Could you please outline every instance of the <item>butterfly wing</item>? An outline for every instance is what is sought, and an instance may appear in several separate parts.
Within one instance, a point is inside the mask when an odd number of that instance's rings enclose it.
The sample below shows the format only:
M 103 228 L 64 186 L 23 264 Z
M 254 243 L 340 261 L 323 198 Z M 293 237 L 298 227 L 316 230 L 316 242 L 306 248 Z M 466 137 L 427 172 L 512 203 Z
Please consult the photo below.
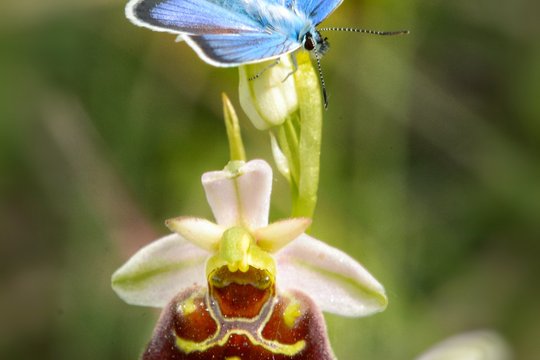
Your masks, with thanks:
M 342 0 L 297 0 L 293 2 L 297 9 L 306 14 L 309 19 L 316 25 L 320 24 L 326 18 L 344 1 Z
M 293 51 L 300 47 L 300 43 L 281 33 L 245 33 L 247 34 L 229 35 L 214 35 L 192 36 L 185 36 L 184 38 L 203 60 L 215 66 L 219 66 L 226 67 L 258 62 L 274 58 Z
M 215 66 L 237 66 L 243 64 L 263 61 L 292 51 L 300 47 L 300 43 L 287 31 L 278 31 L 267 24 L 264 17 L 270 7 L 274 6 L 278 14 L 286 9 L 282 0 L 132 0 L 126 6 L 126 16 L 137 25 L 146 27 L 158 31 L 163 31 L 179 34 L 198 54 L 205 61 Z
M 126 7 L 126 17 L 137 25 L 149 28 L 156 31 L 162 31 L 180 34 L 190 34 L 194 35 L 209 34 L 224 34 L 257 33 L 263 31 L 261 24 L 243 11 L 245 4 L 243 0 L 229 0 L 225 1 L 215 0 L 131 0 Z

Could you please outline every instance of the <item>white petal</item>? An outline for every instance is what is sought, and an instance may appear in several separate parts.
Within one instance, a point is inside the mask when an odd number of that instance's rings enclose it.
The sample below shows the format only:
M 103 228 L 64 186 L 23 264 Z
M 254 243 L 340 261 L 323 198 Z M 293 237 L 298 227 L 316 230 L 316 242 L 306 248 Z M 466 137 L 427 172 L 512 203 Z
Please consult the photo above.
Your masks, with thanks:
M 252 233 L 259 247 L 268 252 L 275 252 L 288 244 L 306 231 L 311 223 L 311 219 L 307 218 L 291 218 L 275 222 L 265 227 L 257 229 Z
M 253 160 L 240 167 L 237 173 L 227 170 L 210 172 L 203 174 L 202 181 L 208 201 L 218 224 L 228 228 L 233 226 L 240 225 L 244 226 L 251 230 L 267 225 L 272 184 L 272 169 L 264 160 Z
M 510 349 L 506 342 L 497 334 L 491 331 L 475 331 L 454 336 L 436 345 L 416 359 L 418 360 L 510 360 L 512 357 Z
M 197 246 L 210 252 L 216 252 L 219 246 L 219 242 L 225 230 L 224 228 L 216 224 L 205 219 L 193 217 L 178 217 L 176 218 L 170 219 L 165 222 L 167 227 L 172 231 L 176 232 L 192 244 Z
M 283 289 L 292 288 L 299 289 L 308 294 L 323 311 L 345 316 L 364 316 L 384 310 L 387 304 L 387 300 L 383 286 L 363 267 L 347 254 L 320 241 L 304 234 L 276 254 L 276 258 L 278 265 L 276 285 Z
M 206 286 L 205 271 L 205 263 L 210 253 L 191 244 L 177 234 L 173 234 L 155 241 L 141 249 L 112 275 L 112 287 L 120 297 L 129 304 L 156 307 L 163 307 L 177 294 L 184 289 L 196 285 Z

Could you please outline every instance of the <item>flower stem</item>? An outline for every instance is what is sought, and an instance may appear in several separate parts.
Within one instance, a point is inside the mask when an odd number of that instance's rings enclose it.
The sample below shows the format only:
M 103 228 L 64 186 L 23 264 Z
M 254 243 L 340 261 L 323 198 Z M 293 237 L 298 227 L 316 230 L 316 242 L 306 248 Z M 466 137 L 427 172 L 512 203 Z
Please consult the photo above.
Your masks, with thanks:
M 292 198 L 292 217 L 307 217 L 312 218 L 316 206 L 320 165 L 320 153 L 322 130 L 322 98 L 319 79 L 307 52 L 299 52 L 297 56 L 298 68 L 294 74 L 295 85 L 298 98 L 298 110 L 289 116 L 285 122 L 280 126 L 277 138 L 280 146 L 289 163 L 290 182 Z

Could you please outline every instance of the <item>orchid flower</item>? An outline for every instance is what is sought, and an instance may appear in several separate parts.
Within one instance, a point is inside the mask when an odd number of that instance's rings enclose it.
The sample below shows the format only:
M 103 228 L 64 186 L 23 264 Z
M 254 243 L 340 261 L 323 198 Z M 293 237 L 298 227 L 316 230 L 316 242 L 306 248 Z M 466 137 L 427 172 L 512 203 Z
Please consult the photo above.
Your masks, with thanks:
M 268 224 L 272 178 L 272 170 L 264 160 L 254 160 L 249 162 L 231 161 L 224 170 L 205 173 L 202 177 L 202 184 L 217 223 L 194 217 L 179 217 L 165 222 L 174 234 L 166 236 L 144 247 L 115 272 L 112 278 L 112 286 L 119 296 L 130 304 L 165 308 L 142 359 L 336 359 L 329 345 L 321 311 L 347 316 L 365 316 L 385 309 L 387 301 L 383 286 L 363 267 L 348 255 L 304 233 L 311 223 L 309 218 L 291 218 Z

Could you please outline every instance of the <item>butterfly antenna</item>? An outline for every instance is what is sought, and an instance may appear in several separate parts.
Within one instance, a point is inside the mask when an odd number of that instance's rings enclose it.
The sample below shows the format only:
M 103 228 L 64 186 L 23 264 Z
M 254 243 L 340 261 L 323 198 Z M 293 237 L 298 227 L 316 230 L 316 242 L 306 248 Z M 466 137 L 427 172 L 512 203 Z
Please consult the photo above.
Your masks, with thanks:
M 328 108 L 328 99 L 327 95 L 325 82 L 322 70 L 319 53 L 315 52 L 315 56 L 317 63 L 320 80 L 322 89 L 324 105 L 325 110 L 329 109 Z
M 365 29 L 351 28 L 334 27 L 331 27 L 327 28 L 321 28 L 317 30 L 320 31 L 336 31 L 353 32 L 369 34 L 374 35 L 388 36 L 397 35 L 402 35 L 409 34 L 409 30 L 389 31 L 378 31 Z

